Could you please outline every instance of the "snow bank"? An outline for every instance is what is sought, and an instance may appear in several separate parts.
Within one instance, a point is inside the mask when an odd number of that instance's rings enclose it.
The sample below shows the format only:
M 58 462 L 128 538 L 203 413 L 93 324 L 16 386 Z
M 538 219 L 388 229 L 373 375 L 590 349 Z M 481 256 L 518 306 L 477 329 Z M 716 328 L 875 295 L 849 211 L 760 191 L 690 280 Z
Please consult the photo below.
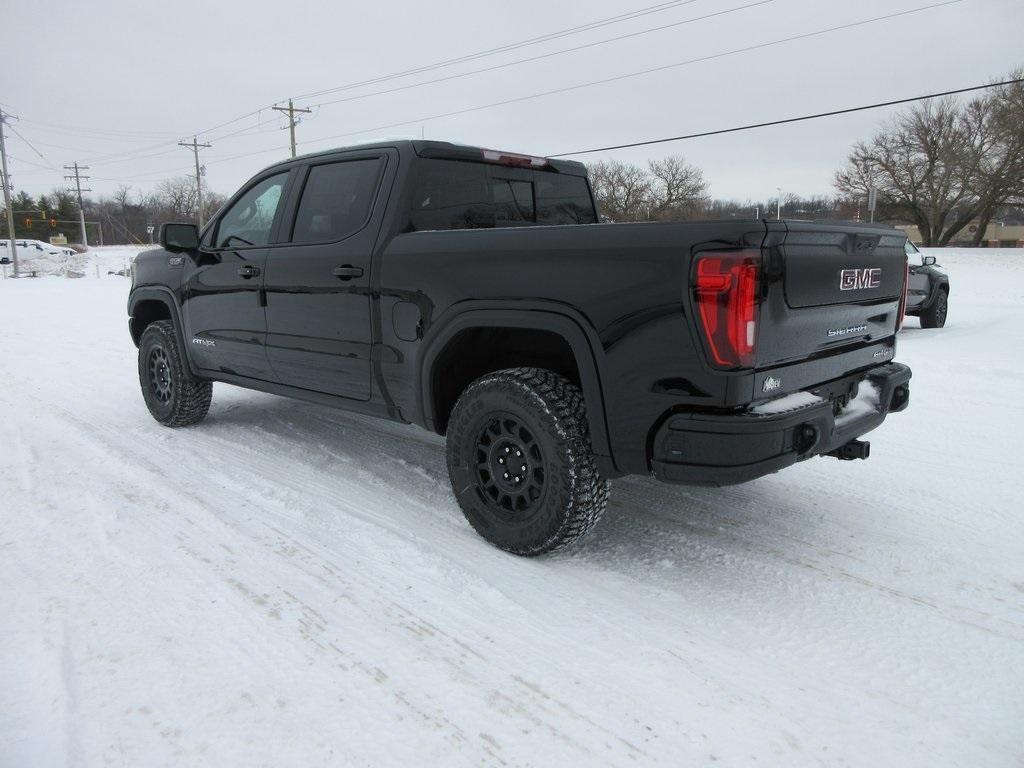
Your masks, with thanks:
M 127 270 L 138 253 L 152 246 L 107 246 L 94 248 L 84 253 L 70 255 L 41 253 L 34 249 L 19 249 L 19 270 L 21 274 L 28 275 L 35 273 L 35 277 L 69 277 L 74 278 L 89 277 L 96 278 L 98 268 L 99 276 L 105 276 L 109 273 Z M 7 273 L 12 275 L 12 269 L 8 265 Z

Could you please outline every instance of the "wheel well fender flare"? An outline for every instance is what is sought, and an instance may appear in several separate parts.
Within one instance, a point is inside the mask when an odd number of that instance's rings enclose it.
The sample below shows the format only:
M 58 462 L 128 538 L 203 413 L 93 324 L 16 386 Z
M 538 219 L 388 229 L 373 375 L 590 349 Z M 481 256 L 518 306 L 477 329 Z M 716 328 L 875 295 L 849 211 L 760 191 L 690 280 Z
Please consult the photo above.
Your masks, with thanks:
M 597 334 L 590 323 L 579 313 L 562 305 L 546 302 L 516 302 L 514 309 L 503 302 L 473 302 L 456 305 L 434 323 L 425 337 L 418 368 L 420 421 L 422 426 L 436 432 L 436 418 L 432 385 L 434 365 L 449 343 L 461 332 L 477 328 L 518 328 L 551 332 L 561 337 L 568 345 L 574 356 L 586 405 L 591 439 L 595 454 L 614 466 L 605 410 L 605 399 L 601 382 L 599 361 L 603 356 L 603 349 Z
M 936 301 L 940 293 L 945 293 L 947 298 L 950 292 L 948 281 L 937 281 L 932 284 L 932 287 L 927 302 L 922 307 L 922 309 L 929 307 Z
M 187 362 L 192 373 L 197 376 L 197 371 L 192 363 L 183 337 L 184 331 L 180 309 L 172 291 L 162 286 L 148 286 L 131 290 L 128 302 L 129 326 L 133 341 L 137 347 L 141 336 L 141 331 L 137 336 L 131 324 L 131 320 L 134 316 L 138 305 L 144 301 L 156 301 L 166 306 L 176 332 L 175 334 L 182 358 Z

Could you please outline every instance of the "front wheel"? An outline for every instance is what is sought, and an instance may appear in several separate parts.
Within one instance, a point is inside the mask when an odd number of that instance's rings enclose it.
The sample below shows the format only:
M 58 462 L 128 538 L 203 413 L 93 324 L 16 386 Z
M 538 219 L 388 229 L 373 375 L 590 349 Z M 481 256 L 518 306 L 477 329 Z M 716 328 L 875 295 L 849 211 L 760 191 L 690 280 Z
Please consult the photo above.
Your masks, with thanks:
M 931 305 L 920 313 L 920 322 L 922 328 L 940 328 L 944 326 L 946 321 L 948 309 L 948 297 L 945 290 L 940 290 Z
M 188 426 L 199 422 L 207 415 L 212 397 L 212 382 L 198 379 L 192 375 L 180 352 L 175 329 L 171 321 L 161 320 L 147 326 L 140 339 L 138 357 L 138 369 L 140 384 L 145 402 L 154 419 L 165 426 L 174 427 Z
M 451 414 L 447 435 L 447 462 L 453 490 L 467 520 L 480 535 L 499 548 L 518 555 L 533 556 L 550 552 L 574 542 L 592 529 L 607 506 L 609 483 L 600 475 L 592 451 L 583 397 L 578 387 L 553 372 L 536 368 L 514 368 L 491 373 L 473 382 L 460 397 Z

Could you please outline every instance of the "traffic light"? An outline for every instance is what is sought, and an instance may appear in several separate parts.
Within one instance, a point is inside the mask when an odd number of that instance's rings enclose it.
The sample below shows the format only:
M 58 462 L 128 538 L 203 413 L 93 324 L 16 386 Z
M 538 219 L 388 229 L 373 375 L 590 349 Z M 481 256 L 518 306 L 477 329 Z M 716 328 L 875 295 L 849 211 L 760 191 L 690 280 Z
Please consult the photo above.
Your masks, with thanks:
M 50 228 L 56 228 L 57 226 L 57 221 L 54 217 L 49 219 L 49 224 Z
M 24 220 L 24 225 L 26 229 L 31 229 L 32 227 L 32 219 L 28 217 L 27 216 Z

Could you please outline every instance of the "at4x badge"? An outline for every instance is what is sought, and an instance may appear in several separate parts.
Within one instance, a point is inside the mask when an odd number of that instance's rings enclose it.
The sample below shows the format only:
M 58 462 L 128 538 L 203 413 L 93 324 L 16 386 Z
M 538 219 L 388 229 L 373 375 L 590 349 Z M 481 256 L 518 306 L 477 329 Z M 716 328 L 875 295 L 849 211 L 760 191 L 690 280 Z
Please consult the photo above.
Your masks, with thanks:
M 211 347 L 216 346 L 216 342 L 214 340 L 206 339 L 202 339 L 195 337 L 191 340 L 194 345 L 198 345 Z

